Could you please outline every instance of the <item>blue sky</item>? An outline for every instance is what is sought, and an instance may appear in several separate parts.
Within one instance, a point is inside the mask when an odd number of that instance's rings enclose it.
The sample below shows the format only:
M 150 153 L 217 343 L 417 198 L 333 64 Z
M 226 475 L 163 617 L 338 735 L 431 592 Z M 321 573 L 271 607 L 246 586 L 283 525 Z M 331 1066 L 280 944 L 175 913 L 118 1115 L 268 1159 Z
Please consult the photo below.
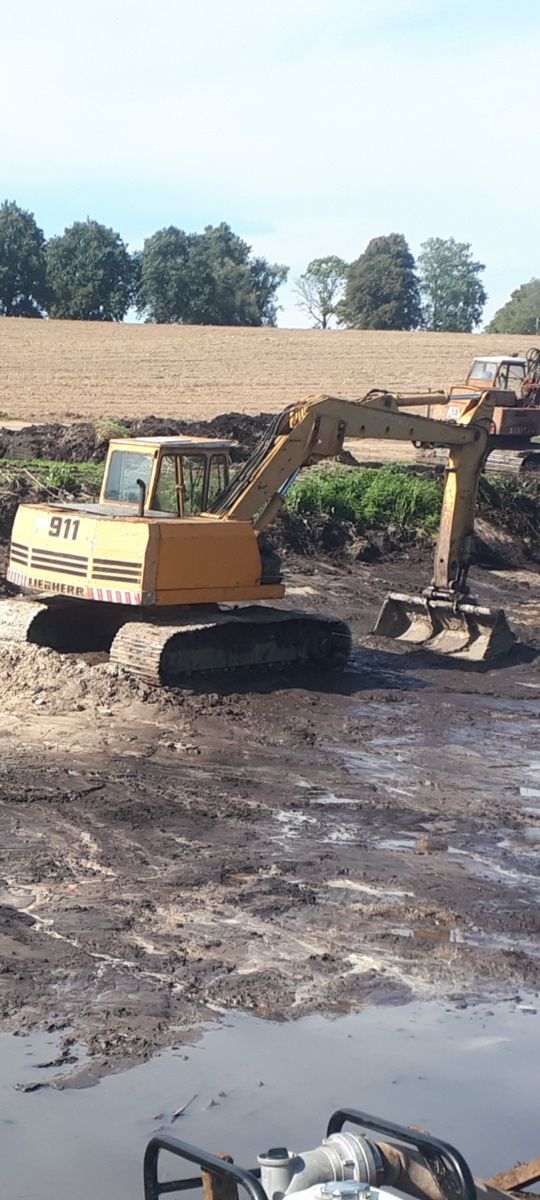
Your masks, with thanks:
M 0 119 L 0 194 L 32 210 L 48 237 L 88 215 L 116 228 L 134 249 L 153 231 L 171 223 L 191 231 L 225 219 L 261 254 L 290 266 L 289 284 L 281 293 L 280 325 L 301 326 L 308 320 L 296 309 L 292 285 L 311 258 L 335 252 L 350 262 L 374 235 L 403 231 L 416 255 L 426 237 L 451 235 L 472 243 L 474 256 L 486 264 L 487 319 L 519 284 L 540 273 L 538 227 L 540 7 L 538 0 L 322 0 L 93 0 L 29 0 L 5 7 L 2 17 L 2 115 Z

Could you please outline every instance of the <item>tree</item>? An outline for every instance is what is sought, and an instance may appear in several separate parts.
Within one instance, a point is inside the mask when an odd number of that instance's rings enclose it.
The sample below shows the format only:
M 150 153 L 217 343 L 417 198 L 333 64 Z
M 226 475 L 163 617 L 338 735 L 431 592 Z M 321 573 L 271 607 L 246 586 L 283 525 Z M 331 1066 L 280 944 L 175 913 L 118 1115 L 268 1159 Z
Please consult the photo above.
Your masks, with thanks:
M 424 302 L 424 325 L 428 330 L 454 332 L 471 332 L 480 321 L 487 294 L 479 277 L 484 268 L 483 264 L 473 260 L 470 244 L 457 242 L 452 238 L 431 238 L 422 244 L 418 261 L 420 270 L 420 286 Z
M 300 298 L 296 306 L 304 311 L 314 320 L 316 328 L 327 329 L 330 316 L 336 315 L 336 310 L 346 280 L 347 264 L 337 256 L 329 256 L 310 261 L 304 274 L 296 280 L 295 292 Z
M 508 333 L 537 335 L 540 331 L 540 279 L 533 278 L 527 283 L 523 284 L 511 293 L 510 300 L 496 312 L 487 329 L 487 333 Z
M 281 285 L 286 282 L 288 274 L 288 267 L 278 264 L 271 264 L 261 256 L 251 260 L 250 267 L 251 283 L 256 299 L 257 307 L 261 325 L 271 327 L 276 325 L 278 307 L 276 299 L 276 292 Z
M 415 329 L 421 322 L 421 310 L 418 283 L 415 271 L 415 262 L 403 235 L 393 233 L 372 239 L 363 254 L 349 267 L 344 299 L 338 307 L 338 315 L 341 323 L 356 329 Z
M 50 240 L 47 245 L 47 280 L 51 295 L 49 313 L 51 317 L 81 320 L 122 321 L 132 301 L 134 286 L 134 263 L 119 234 L 93 220 L 88 219 L 84 222 L 76 222 L 61 235 Z
M 171 226 L 157 232 L 145 240 L 143 249 L 139 258 L 139 283 L 137 295 L 137 306 L 140 312 L 147 315 L 148 320 L 158 323 L 174 323 L 182 319 L 180 315 L 187 299 L 187 285 L 189 242 L 188 235 L 178 228 Z
M 251 248 L 224 223 L 215 227 L 207 226 L 201 234 L 188 234 L 173 226 L 157 232 L 145 241 L 140 258 L 140 280 L 137 303 L 139 310 L 149 320 L 161 323 L 236 325 L 258 326 L 275 324 L 277 310 L 275 295 L 278 287 L 285 281 L 288 271 L 286 267 L 268 263 L 264 258 L 251 258 Z
M 22 209 L 14 202 L 5 200 L 0 207 L 0 314 L 8 316 L 41 317 L 47 301 L 45 253 L 45 238 L 42 230 L 38 227 L 33 214 Z

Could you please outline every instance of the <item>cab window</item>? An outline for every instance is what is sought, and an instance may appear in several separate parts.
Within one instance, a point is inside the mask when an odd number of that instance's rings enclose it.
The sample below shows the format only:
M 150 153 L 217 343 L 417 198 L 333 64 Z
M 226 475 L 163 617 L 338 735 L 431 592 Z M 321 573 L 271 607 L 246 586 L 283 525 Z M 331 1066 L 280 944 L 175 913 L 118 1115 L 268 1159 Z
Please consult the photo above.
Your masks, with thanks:
M 228 482 L 228 463 L 227 458 L 223 455 L 212 455 L 210 462 L 207 503 L 208 508 L 215 501 L 225 488 Z
M 494 381 L 497 371 L 497 364 L 481 360 L 478 360 L 473 364 L 470 375 L 470 379 L 488 382 Z
M 205 455 L 183 455 L 182 460 L 183 488 L 184 496 L 184 516 L 191 516 L 200 514 L 203 508 L 205 488 L 205 475 L 207 459 Z
M 501 369 L 499 380 L 499 386 L 503 388 L 519 392 L 525 376 L 525 369 L 523 364 L 510 363 L 504 365 Z
M 151 476 L 153 463 L 153 454 L 139 453 L 127 450 L 114 450 L 111 455 L 105 487 L 104 500 L 117 501 L 127 503 L 138 503 L 140 490 L 137 484 L 138 479 L 142 480 L 148 489 Z
M 177 516 L 181 515 L 180 502 L 180 495 L 179 464 L 176 456 L 162 456 L 155 497 L 153 503 L 153 508 L 158 511 L 171 513 Z

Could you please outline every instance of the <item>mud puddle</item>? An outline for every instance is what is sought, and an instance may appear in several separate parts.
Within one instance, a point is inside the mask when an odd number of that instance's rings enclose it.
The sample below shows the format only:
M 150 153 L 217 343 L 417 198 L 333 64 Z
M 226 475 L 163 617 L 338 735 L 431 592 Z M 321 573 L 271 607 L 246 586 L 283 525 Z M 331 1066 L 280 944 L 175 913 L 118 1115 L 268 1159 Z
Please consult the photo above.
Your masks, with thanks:
M 459 1146 L 477 1175 L 486 1176 L 538 1153 L 537 1064 L 540 1053 L 540 1022 L 535 999 L 526 996 L 493 1010 L 485 1005 L 459 1011 L 429 1002 L 397 1008 L 372 1008 L 331 1021 L 316 1015 L 290 1024 L 265 1023 L 248 1016 L 227 1017 L 223 1026 L 200 1030 L 200 1040 L 191 1046 L 180 1045 L 127 1072 L 103 1079 L 97 1087 L 76 1091 L 51 1088 L 29 1094 L 14 1089 L 41 1075 L 53 1085 L 63 1073 L 57 1068 L 39 1070 L 36 1065 L 58 1054 L 58 1038 L 51 1034 L 0 1038 L 3 1069 L 0 1087 L 0 1146 L 4 1197 L 16 1200 L 95 1200 L 96 1195 L 124 1200 L 141 1198 L 141 1166 L 145 1143 L 156 1132 L 166 1132 L 213 1151 L 230 1151 L 239 1163 L 253 1166 L 258 1152 L 273 1143 L 304 1150 L 319 1143 L 331 1111 L 346 1104 L 404 1123 L 415 1123 Z M 164 1173 L 169 1179 L 178 1173 L 165 1159 Z M 185 1115 L 171 1122 L 172 1115 L 186 1103 Z

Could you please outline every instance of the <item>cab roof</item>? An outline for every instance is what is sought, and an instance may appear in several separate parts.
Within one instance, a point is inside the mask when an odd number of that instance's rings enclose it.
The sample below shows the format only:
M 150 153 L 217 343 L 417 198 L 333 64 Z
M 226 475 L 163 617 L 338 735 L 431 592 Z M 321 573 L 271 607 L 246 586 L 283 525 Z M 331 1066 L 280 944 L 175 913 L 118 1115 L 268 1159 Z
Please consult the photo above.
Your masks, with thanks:
M 482 362 L 487 362 L 497 364 L 510 363 L 527 365 L 527 360 L 524 356 L 501 355 L 497 356 L 479 355 L 474 358 L 473 363 Z
M 171 452 L 179 453 L 183 452 L 190 453 L 209 450 L 226 452 L 236 443 L 232 440 L 218 439 L 199 437 L 192 437 L 187 436 L 165 436 L 122 438 L 111 439 L 110 443 L 111 447 L 127 450 L 131 447 L 141 448 L 145 447 L 156 448 L 162 447 Z

